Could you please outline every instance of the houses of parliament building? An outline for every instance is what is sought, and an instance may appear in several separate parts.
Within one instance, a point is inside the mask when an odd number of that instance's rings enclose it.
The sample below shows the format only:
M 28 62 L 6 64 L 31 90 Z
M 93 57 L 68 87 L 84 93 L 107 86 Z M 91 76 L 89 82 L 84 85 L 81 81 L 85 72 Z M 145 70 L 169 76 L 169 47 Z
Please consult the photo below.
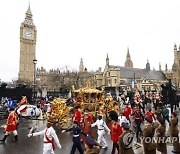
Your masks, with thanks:
M 78 72 L 66 71 L 61 71 L 58 69 L 52 69 L 48 71 L 43 67 L 39 68 L 34 67 L 34 60 L 36 60 L 36 40 L 37 32 L 36 27 L 33 22 L 33 17 L 29 4 L 29 6 L 25 15 L 25 18 L 20 27 L 20 54 L 19 67 L 18 82 L 25 82 L 31 86 L 36 81 L 36 89 L 40 89 L 45 87 L 49 90 L 58 90 L 62 87 L 70 87 L 74 85 L 79 88 L 80 85 L 85 86 L 87 81 L 90 81 L 93 86 L 100 87 L 104 86 L 107 87 L 121 87 L 124 89 L 131 90 L 134 86 L 140 90 L 160 90 L 162 84 L 167 82 L 169 78 L 173 81 L 171 82 L 176 85 L 176 87 L 180 88 L 180 46 L 177 50 L 177 45 L 174 45 L 174 63 L 172 67 L 172 70 L 168 70 L 166 65 L 164 70 L 161 69 L 161 64 L 159 64 L 159 70 L 155 70 L 150 68 L 150 63 L 147 59 L 146 67 L 142 69 L 133 67 L 133 62 L 131 59 L 129 48 L 127 51 L 127 54 L 124 66 L 115 66 L 110 64 L 109 56 L 107 53 L 107 57 L 105 61 L 105 66 L 103 71 L 100 67 L 96 72 L 89 72 L 84 66 L 82 57 L 80 60 L 79 70 Z

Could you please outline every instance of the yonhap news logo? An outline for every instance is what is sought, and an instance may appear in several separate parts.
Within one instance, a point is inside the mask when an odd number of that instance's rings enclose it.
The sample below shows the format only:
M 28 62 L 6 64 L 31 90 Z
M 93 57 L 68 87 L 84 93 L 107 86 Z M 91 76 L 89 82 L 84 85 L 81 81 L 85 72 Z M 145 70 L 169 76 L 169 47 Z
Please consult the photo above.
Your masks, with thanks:
M 142 137 L 140 138 L 142 142 L 143 141 L 145 143 L 173 143 L 178 141 L 179 143 L 179 137 Z
M 133 143 L 134 133 L 133 132 L 130 132 L 126 133 L 123 137 L 123 143 L 125 148 L 128 149 L 132 147 Z

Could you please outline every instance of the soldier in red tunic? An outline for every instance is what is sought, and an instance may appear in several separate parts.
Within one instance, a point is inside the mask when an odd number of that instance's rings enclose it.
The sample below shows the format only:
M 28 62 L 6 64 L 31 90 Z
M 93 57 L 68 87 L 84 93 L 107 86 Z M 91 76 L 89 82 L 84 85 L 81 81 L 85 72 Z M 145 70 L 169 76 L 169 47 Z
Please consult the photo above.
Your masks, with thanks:
M 40 107 L 42 111 L 43 113 L 44 111 L 45 103 L 44 98 L 42 98 L 40 103 Z
M 150 108 L 149 111 L 148 110 L 145 114 L 145 116 L 147 116 L 153 120 L 155 121 L 156 119 L 153 112 L 152 112 Z
M 82 114 L 80 108 L 80 106 L 76 106 L 75 108 L 74 115 L 72 117 L 74 122 L 75 120 L 78 121 L 79 125 L 80 125 Z
M 6 123 L 5 131 L 5 135 L 3 139 L 1 140 L 0 141 L 2 141 L 4 143 L 9 133 L 13 132 L 13 133 L 15 137 L 15 141 L 19 140 L 18 139 L 17 130 L 17 125 L 18 121 L 17 120 L 18 116 L 16 112 L 11 108 L 9 111 L 10 112 Z
M 24 95 L 23 95 L 21 100 L 18 104 L 17 109 L 18 109 L 23 105 L 24 105 L 28 104 L 27 97 Z M 20 114 L 22 112 L 26 112 L 27 106 L 24 106 L 19 112 L 18 110 L 18 114 Z
M 19 104 L 20 105 L 24 105 L 28 104 L 27 97 L 23 95 L 21 100 Z
M 131 114 L 131 106 L 130 108 L 127 102 L 126 105 L 124 109 L 124 115 L 128 121 L 129 119 L 130 121 L 129 117 Z
M 84 132 L 90 136 L 92 137 L 91 126 L 92 123 L 93 125 L 94 121 L 92 116 L 89 112 L 89 109 L 85 109 L 84 114 L 83 120 L 83 124 Z
M 143 115 L 140 110 L 137 104 L 136 107 L 133 108 L 133 114 L 132 112 L 131 117 L 132 115 L 135 123 L 136 135 L 137 142 L 140 142 L 139 134 L 142 134 L 141 126 L 141 122 L 142 123 L 144 119 Z
M 119 146 L 117 142 L 118 142 L 119 137 L 122 133 L 122 129 L 120 125 L 117 121 L 118 121 L 118 116 L 116 112 L 115 111 L 111 111 L 109 116 L 110 116 L 111 121 L 110 124 L 111 135 L 111 139 L 113 142 L 113 148 L 111 154 L 115 154 L 116 148 L 118 152 L 118 154 L 119 154 Z

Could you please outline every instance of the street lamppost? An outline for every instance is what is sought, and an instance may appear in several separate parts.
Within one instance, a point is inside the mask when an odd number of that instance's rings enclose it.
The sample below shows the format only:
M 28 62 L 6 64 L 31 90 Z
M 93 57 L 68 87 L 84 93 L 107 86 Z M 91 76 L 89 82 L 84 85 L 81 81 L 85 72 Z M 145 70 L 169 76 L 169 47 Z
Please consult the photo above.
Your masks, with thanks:
M 36 68 L 37 60 L 35 59 L 33 60 L 34 68 L 34 72 L 33 85 L 33 99 L 35 99 L 35 95 L 36 81 Z
M 134 90 L 135 87 L 135 73 L 133 73 L 133 79 L 132 86 Z

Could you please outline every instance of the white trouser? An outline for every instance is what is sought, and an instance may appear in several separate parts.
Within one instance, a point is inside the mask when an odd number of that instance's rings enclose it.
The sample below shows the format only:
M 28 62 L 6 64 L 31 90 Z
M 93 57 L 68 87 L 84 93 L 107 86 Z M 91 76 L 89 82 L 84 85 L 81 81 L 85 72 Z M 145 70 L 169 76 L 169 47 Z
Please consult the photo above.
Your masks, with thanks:
M 97 134 L 98 132 L 98 137 L 97 142 L 104 147 L 107 147 L 107 144 L 104 137 L 105 131 L 103 130 L 98 130 Z
M 44 143 L 43 154 L 55 154 L 53 150 L 52 145 L 51 143 Z
M 15 131 L 12 131 L 12 133 L 16 136 L 17 134 L 17 130 L 13 130 Z M 7 135 L 11 133 L 11 132 L 8 132 L 6 130 L 5 135 Z
M 53 150 L 53 149 L 49 150 L 43 150 L 43 154 L 55 154 Z

